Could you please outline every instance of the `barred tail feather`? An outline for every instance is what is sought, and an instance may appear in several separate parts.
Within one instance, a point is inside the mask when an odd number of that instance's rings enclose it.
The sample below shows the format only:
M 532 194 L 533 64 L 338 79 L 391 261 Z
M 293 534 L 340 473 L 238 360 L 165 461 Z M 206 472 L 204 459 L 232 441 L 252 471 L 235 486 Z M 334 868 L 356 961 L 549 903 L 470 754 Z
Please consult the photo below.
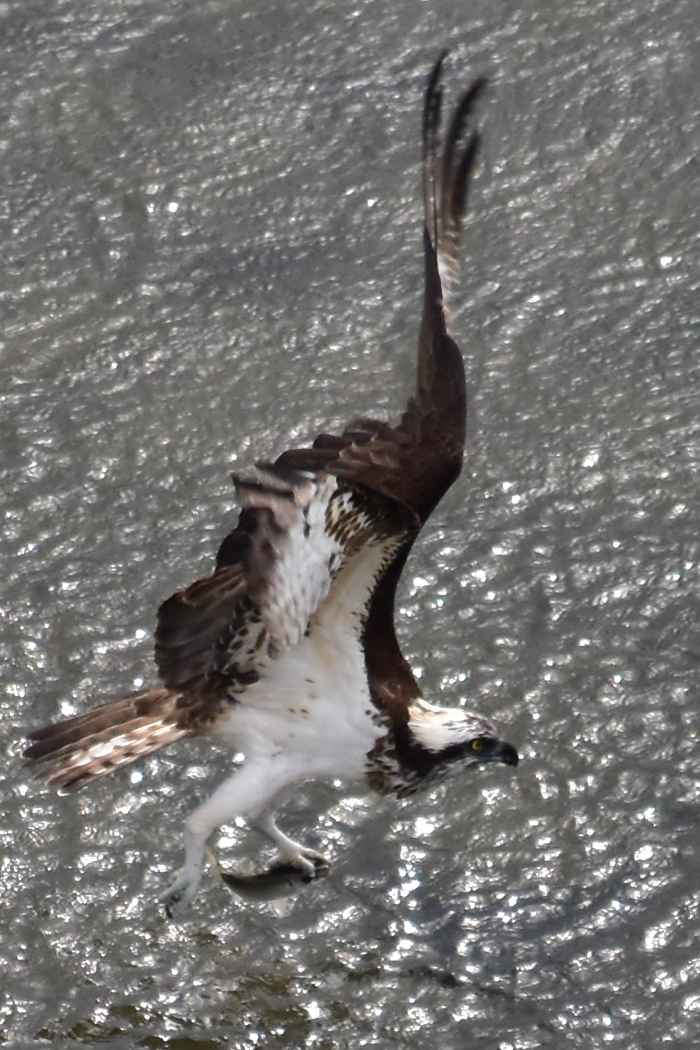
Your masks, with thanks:
M 66 793 L 81 788 L 146 755 L 152 753 L 189 734 L 191 730 L 179 723 L 177 708 L 180 693 L 165 689 L 154 689 L 128 698 L 109 702 L 84 713 L 36 730 L 27 735 L 31 743 L 24 752 L 26 763 L 38 778 Z

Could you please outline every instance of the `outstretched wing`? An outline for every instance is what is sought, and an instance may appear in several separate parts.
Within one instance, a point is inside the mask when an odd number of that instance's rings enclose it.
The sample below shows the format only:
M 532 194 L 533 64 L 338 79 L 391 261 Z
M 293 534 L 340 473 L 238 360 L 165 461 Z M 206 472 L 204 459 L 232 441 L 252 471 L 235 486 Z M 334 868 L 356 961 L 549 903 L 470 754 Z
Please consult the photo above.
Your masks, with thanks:
M 364 629 L 368 668 L 374 700 L 396 721 L 408 700 L 421 694 L 401 653 L 394 634 L 393 609 L 396 584 L 413 541 L 436 504 L 461 472 L 466 432 L 466 387 L 461 352 L 447 330 L 442 281 L 454 278 L 460 221 L 477 146 L 476 134 L 460 145 L 481 81 L 464 95 L 456 110 L 443 145 L 440 140 L 442 54 L 433 69 L 427 86 L 423 125 L 423 158 L 425 213 L 424 255 L 425 277 L 423 312 L 419 338 L 416 391 L 397 425 L 360 417 L 338 435 L 321 434 L 310 447 L 285 451 L 273 465 L 260 465 L 255 476 L 234 479 L 243 508 L 237 526 L 221 544 L 214 574 L 170 598 L 160 607 L 156 637 L 156 660 L 165 685 L 173 689 L 223 688 L 234 697 L 263 674 L 270 660 L 299 641 L 334 587 L 343 587 L 343 569 L 371 545 L 381 548 L 379 559 L 365 559 L 373 578 L 357 590 L 357 614 Z
M 342 435 L 320 435 L 310 448 L 287 451 L 277 464 L 303 470 L 325 470 L 353 485 L 361 484 L 400 503 L 424 522 L 461 471 L 466 437 L 466 386 L 462 353 L 447 329 L 445 296 L 457 277 L 457 248 L 470 175 L 474 165 L 479 141 L 476 130 L 465 136 L 474 105 L 486 82 L 477 79 L 458 101 L 443 142 L 440 135 L 442 100 L 442 67 L 447 51 L 441 53 L 428 79 L 423 116 L 424 264 L 424 298 L 418 350 L 416 390 L 397 426 L 376 420 L 360 418 L 350 423 Z

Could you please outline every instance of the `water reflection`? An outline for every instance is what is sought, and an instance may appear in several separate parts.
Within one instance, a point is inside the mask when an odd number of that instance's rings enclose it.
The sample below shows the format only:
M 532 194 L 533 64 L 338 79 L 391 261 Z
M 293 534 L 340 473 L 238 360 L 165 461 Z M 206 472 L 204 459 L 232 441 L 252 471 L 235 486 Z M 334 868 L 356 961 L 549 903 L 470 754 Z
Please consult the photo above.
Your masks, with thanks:
M 7 93 L 2 379 L 2 708 L 7 756 L 0 875 L 6 920 L 0 947 L 3 991 L 0 1019 L 8 1045 L 58 1044 L 195 1048 L 378 1047 L 513 1050 L 546 1046 L 693 1047 L 698 1032 L 697 888 L 697 478 L 699 463 L 696 242 L 697 208 L 688 174 L 697 152 L 697 95 L 688 80 L 699 15 L 688 1 L 638 14 L 630 3 L 550 4 L 529 21 L 506 5 L 410 13 L 368 0 L 327 14 L 318 4 L 208 5 L 189 10 L 64 3 L 60 19 L 31 7 L 2 10 Z M 485 774 L 398 807 L 330 797 L 315 786 L 286 817 L 333 860 L 333 875 L 299 895 L 286 916 L 234 898 L 211 876 L 192 924 L 169 925 L 153 902 L 178 861 L 181 818 L 226 769 L 226 757 L 197 752 L 156 758 L 115 784 L 74 799 L 57 799 L 23 780 L 14 760 L 23 731 L 151 676 L 151 611 L 199 565 L 205 570 L 232 507 L 229 465 L 345 420 L 348 409 L 396 411 L 416 314 L 415 103 L 426 63 L 444 43 L 447 23 L 469 67 L 495 69 L 465 276 L 465 304 L 456 321 L 469 352 L 471 417 L 468 474 L 413 558 L 400 600 L 404 639 L 428 691 L 466 698 L 508 729 L 524 760 L 507 782 Z M 233 828 L 223 852 L 245 860 L 248 847 Z

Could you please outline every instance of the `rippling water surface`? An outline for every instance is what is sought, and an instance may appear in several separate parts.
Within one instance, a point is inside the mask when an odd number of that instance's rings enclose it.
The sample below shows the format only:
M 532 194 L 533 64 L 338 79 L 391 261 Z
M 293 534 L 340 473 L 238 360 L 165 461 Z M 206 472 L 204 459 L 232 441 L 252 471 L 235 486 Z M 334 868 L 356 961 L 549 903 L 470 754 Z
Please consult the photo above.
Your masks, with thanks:
M 700 1037 L 699 631 L 698 479 L 700 468 L 698 7 L 692 0 L 428 3 L 182 0 L 11 0 L 0 4 L 2 125 L 0 434 L 2 442 L 1 700 L 4 749 L 0 1038 L 7 1045 L 202 1048 L 425 1047 L 515 1050 L 538 1047 L 693 1048 Z M 420 286 L 419 107 L 427 68 L 445 42 L 455 46 L 449 70 L 455 92 L 476 71 L 492 76 L 481 110 L 485 138 L 466 240 L 463 291 L 456 323 L 470 378 L 470 456 L 464 477 L 441 505 L 408 567 L 400 597 L 401 639 L 431 699 L 467 700 L 491 716 L 523 755 L 517 771 L 497 767 L 401 805 L 311 785 L 287 808 L 285 825 L 333 858 L 334 872 L 283 913 L 237 901 L 209 876 L 186 924 L 169 924 L 153 901 L 179 862 L 182 818 L 228 770 L 230 758 L 203 742 L 189 742 L 74 798 L 59 798 L 27 781 L 16 758 L 25 729 L 153 680 L 150 633 L 159 601 L 209 568 L 218 540 L 236 516 L 228 473 L 362 412 L 398 413 L 411 383 Z M 224 857 L 255 860 L 259 843 L 233 827 L 221 843 Z

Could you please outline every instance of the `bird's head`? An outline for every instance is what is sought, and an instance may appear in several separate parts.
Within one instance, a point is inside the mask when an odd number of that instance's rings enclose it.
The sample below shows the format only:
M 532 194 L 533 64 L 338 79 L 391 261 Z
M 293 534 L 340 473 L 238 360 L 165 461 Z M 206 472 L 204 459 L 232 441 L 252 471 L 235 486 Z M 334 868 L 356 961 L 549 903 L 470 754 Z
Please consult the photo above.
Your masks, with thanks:
M 416 742 L 441 762 L 455 762 L 461 767 L 496 762 L 516 766 L 519 758 L 516 748 L 499 738 L 493 724 L 480 715 L 465 710 L 437 707 L 419 699 L 409 708 L 409 728 Z

